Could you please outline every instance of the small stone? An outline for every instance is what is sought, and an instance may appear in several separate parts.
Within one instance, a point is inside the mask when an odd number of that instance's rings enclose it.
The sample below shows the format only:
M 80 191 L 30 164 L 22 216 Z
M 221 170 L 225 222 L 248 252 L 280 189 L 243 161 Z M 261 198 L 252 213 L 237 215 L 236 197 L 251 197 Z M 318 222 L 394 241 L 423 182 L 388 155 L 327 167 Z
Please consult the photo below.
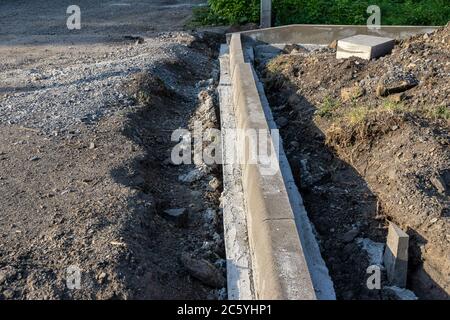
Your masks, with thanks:
M 2 271 L 0 271 L 0 285 L 2 285 L 6 280 L 7 276 L 6 272 Z
M 206 285 L 210 286 L 214 288 L 223 288 L 225 285 L 225 279 L 219 269 L 209 262 L 203 259 L 198 259 L 192 258 L 188 253 L 183 253 L 181 256 L 181 261 L 183 265 L 192 277 L 197 279 Z
M 385 247 L 384 243 L 375 242 L 370 239 L 366 238 L 360 238 L 356 239 L 357 244 L 365 251 L 367 252 L 370 264 L 372 265 L 376 265 L 381 266 L 383 263 L 383 256 Z
M 107 274 L 104 272 L 101 272 L 97 277 L 98 280 L 101 285 L 106 279 L 107 277 Z
M 399 72 L 394 75 L 391 73 L 382 77 L 377 85 L 376 92 L 377 96 L 382 97 L 386 97 L 390 95 L 404 92 L 412 88 L 416 87 L 419 83 L 413 75 L 405 73 L 401 73 Z
M 366 93 L 365 92 L 364 88 L 357 86 L 355 86 L 351 87 L 341 88 L 341 99 L 345 102 L 352 101 L 364 95 Z
M 218 179 L 214 177 L 214 178 L 210 180 L 209 184 L 208 184 L 211 190 L 214 191 L 218 190 L 220 188 L 221 184 L 221 183 Z
M 205 222 L 209 224 L 210 225 L 215 225 L 217 221 L 217 214 L 215 210 L 210 208 L 206 210 L 204 214 L 204 218 Z
M 176 209 L 169 209 L 164 211 L 164 217 L 169 220 L 174 222 L 178 227 L 186 227 L 188 223 L 188 210 L 185 208 L 178 208 Z
M 357 229 L 353 229 L 343 234 L 340 238 L 344 243 L 348 243 L 352 241 L 356 238 L 359 233 L 359 230 Z
M 223 288 L 219 290 L 218 295 L 218 300 L 222 301 L 227 300 L 227 292 L 226 288 Z
M 404 92 L 401 93 L 395 94 L 394 94 L 390 96 L 389 97 L 389 101 L 396 103 L 398 103 L 402 102 L 405 98 L 406 96 Z
M 411 291 L 407 289 L 403 289 L 396 286 L 387 286 L 382 290 L 385 290 L 390 293 L 394 295 L 398 300 L 418 300 L 417 296 Z
M 334 49 L 337 49 L 338 42 L 337 40 L 333 40 L 328 46 L 328 48 L 336 50 Z
M 89 146 L 89 149 L 92 150 L 96 148 L 96 146 L 94 142 L 91 142 Z
M 294 147 L 294 148 L 298 148 L 300 146 L 299 142 L 295 141 L 291 141 L 290 145 Z
M 288 105 L 292 107 L 294 107 L 298 105 L 301 101 L 300 97 L 296 94 L 292 94 L 288 99 Z
M 3 295 L 5 298 L 6 299 L 12 299 L 14 296 L 14 291 L 13 291 L 9 289 L 8 289 L 4 291 L 3 290 Z
M 430 178 L 430 181 L 433 185 L 438 191 L 439 193 L 444 194 L 446 193 L 446 186 L 444 182 L 440 176 L 435 176 Z
M 40 157 L 36 156 L 31 157 L 29 160 L 32 161 L 36 161 L 40 160 Z
M 288 119 L 287 119 L 284 117 L 279 117 L 276 121 L 277 124 L 279 128 L 283 128 L 284 127 L 289 123 Z
M 201 171 L 198 169 L 194 169 L 187 173 L 180 176 L 178 177 L 179 181 L 187 183 L 192 183 L 201 179 L 206 175 Z
M 190 192 L 192 199 L 193 197 L 193 199 L 202 197 L 202 192 L 197 190 L 193 190 Z

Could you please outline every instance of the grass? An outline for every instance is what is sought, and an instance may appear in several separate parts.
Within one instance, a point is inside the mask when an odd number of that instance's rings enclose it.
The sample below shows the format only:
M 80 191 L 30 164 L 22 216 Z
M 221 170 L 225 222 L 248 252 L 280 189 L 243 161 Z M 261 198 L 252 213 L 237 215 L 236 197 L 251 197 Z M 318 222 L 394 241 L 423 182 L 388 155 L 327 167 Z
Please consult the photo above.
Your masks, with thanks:
M 381 25 L 445 25 L 450 19 L 450 7 L 447 0 L 328 0 L 273 0 L 273 8 L 275 25 L 283 25 L 296 23 L 309 24 L 334 24 L 365 25 L 370 15 L 366 11 L 369 5 L 378 5 L 381 10 Z M 208 0 L 209 7 L 201 10 L 196 10 L 194 20 L 203 24 L 241 24 L 249 22 L 258 22 L 260 0 Z
M 340 105 L 340 101 L 330 98 L 332 97 L 326 97 L 323 102 L 319 107 L 316 112 L 317 115 L 323 118 L 329 118 L 333 117 L 335 111 L 339 109 Z
M 215 13 L 210 7 L 206 6 L 204 7 L 198 7 L 193 9 L 193 17 L 187 24 L 188 27 L 211 26 L 223 25 L 227 24 L 227 23 L 226 19 Z
M 366 121 L 371 111 L 368 107 L 364 106 L 360 106 L 352 108 L 347 113 L 345 117 L 347 119 L 350 124 L 355 125 L 362 123 Z
M 450 107 L 446 106 L 437 106 L 435 107 L 429 108 L 427 112 L 426 111 L 426 116 L 432 119 L 439 119 L 446 120 L 450 120 Z
M 399 115 L 408 113 L 423 118 L 433 120 L 450 120 L 450 108 L 446 106 L 434 106 L 419 108 L 412 108 L 407 106 L 401 102 L 394 102 L 386 99 L 381 106 L 373 108 L 354 104 L 352 106 L 344 108 L 340 108 L 340 102 L 327 97 L 316 113 L 321 117 L 330 120 L 355 126 L 366 123 L 368 119 L 375 119 L 375 120 L 383 114 Z
M 382 107 L 385 111 L 396 112 L 404 112 L 408 111 L 408 110 L 402 102 L 394 102 L 389 100 L 385 100 Z

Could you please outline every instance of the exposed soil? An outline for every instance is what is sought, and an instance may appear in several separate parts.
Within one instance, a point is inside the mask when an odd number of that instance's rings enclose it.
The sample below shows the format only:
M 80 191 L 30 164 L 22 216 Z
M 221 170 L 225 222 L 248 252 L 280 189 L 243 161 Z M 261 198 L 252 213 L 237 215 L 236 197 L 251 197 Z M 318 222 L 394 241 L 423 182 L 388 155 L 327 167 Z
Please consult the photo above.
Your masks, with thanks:
M 66 299 L 70 298 L 97 299 L 125 298 L 144 299 L 202 299 L 223 297 L 225 292 L 216 290 L 191 277 L 179 259 L 184 251 L 197 259 L 204 259 L 216 264 L 214 270 L 223 274 L 225 260 L 219 208 L 220 184 L 211 189 L 209 182 L 213 179 L 220 181 L 220 173 L 217 168 L 204 167 L 202 176 L 191 183 L 180 182 L 179 176 L 188 172 L 193 168 L 172 165 L 170 159 L 171 151 L 176 142 L 171 142 L 172 131 L 179 128 L 189 128 L 189 122 L 201 117 L 204 125 L 209 127 L 217 125 L 217 118 L 204 116 L 213 105 L 203 106 L 205 96 L 214 101 L 214 80 L 205 81 L 217 67 L 210 56 L 202 54 L 204 44 L 193 41 L 185 48 L 192 56 L 184 55 L 160 62 L 148 75 L 136 74 L 123 83 L 123 94 L 131 94 L 127 88 L 145 92 L 148 99 L 143 102 L 134 94 L 128 97 L 137 103 L 118 114 L 101 119 L 98 123 L 76 125 L 64 135 L 51 135 L 36 129 L 13 125 L 1 125 L 0 162 L 1 211 L 0 224 L 0 290 L 2 299 Z M 66 285 L 66 268 L 72 265 L 80 267 L 82 271 L 81 290 L 69 290 Z M 173 208 L 186 208 L 189 215 L 186 225 L 181 226 L 167 219 L 164 210 Z M 189 59 L 196 55 L 195 64 Z M 194 113 L 198 105 L 201 111 Z
M 177 141 L 171 141 L 172 132 L 177 129 L 191 129 L 193 121 L 199 120 L 203 127 L 217 127 L 215 92 L 218 70 L 215 56 L 223 35 L 206 33 L 162 32 L 180 29 L 191 14 L 192 7 L 202 1 L 165 1 L 101 2 L 81 1 L 82 31 L 72 33 L 65 28 L 65 4 L 55 5 L 53 1 L 4 1 L 0 4 L 3 24 L 0 37 L 0 149 L 0 299 L 216 299 L 225 297 L 225 260 L 219 203 L 221 191 L 220 168 L 201 165 L 172 165 L 171 152 Z M 67 285 L 69 266 L 81 268 L 81 288 L 72 290 Z M 182 218 L 166 213 L 172 209 L 184 209 Z M 194 171 L 197 175 L 189 182 L 180 178 Z
M 368 290 L 366 284 L 368 266 L 374 263 L 361 245 L 364 238 L 377 242 L 385 243 L 387 220 L 393 221 L 402 227 L 410 236 L 408 287 L 422 299 L 448 299 L 450 292 L 450 197 L 450 152 L 449 143 L 450 99 L 450 26 L 430 34 L 419 35 L 397 43 L 392 54 L 372 61 L 353 58 L 342 60 L 335 59 L 335 50 L 330 48 L 309 51 L 297 49 L 277 57 L 259 67 L 276 120 L 280 127 L 286 150 L 309 214 L 318 232 L 322 253 L 328 265 L 339 299 L 388 299 L 384 290 Z

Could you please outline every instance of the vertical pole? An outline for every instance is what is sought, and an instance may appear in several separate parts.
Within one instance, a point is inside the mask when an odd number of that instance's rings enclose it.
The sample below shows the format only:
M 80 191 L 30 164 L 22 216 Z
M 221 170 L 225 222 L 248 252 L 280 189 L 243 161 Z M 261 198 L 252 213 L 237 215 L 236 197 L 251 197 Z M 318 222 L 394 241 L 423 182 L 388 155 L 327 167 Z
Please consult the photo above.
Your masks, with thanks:
M 260 27 L 263 28 L 268 28 L 272 26 L 272 0 L 261 0 L 261 12 Z

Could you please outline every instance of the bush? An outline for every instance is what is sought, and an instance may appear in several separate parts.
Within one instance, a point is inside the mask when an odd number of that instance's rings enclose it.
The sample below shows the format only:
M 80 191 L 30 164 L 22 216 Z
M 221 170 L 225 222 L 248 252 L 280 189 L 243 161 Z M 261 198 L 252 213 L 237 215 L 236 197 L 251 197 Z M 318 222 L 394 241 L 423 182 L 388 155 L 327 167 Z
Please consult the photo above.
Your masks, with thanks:
M 254 22 L 258 21 L 259 17 L 260 0 L 208 0 L 208 2 L 212 12 L 225 19 L 228 23 L 233 24 L 241 24 L 249 22 Z
M 273 10 L 276 25 L 281 25 L 297 23 L 314 24 L 356 24 L 365 25 L 369 16 L 366 12 L 368 5 L 378 5 L 381 9 L 383 25 L 445 25 L 450 19 L 450 7 L 447 0 L 273 0 Z M 258 22 L 260 0 L 208 0 L 210 15 L 216 17 L 224 23 L 233 24 L 241 24 L 249 22 Z

